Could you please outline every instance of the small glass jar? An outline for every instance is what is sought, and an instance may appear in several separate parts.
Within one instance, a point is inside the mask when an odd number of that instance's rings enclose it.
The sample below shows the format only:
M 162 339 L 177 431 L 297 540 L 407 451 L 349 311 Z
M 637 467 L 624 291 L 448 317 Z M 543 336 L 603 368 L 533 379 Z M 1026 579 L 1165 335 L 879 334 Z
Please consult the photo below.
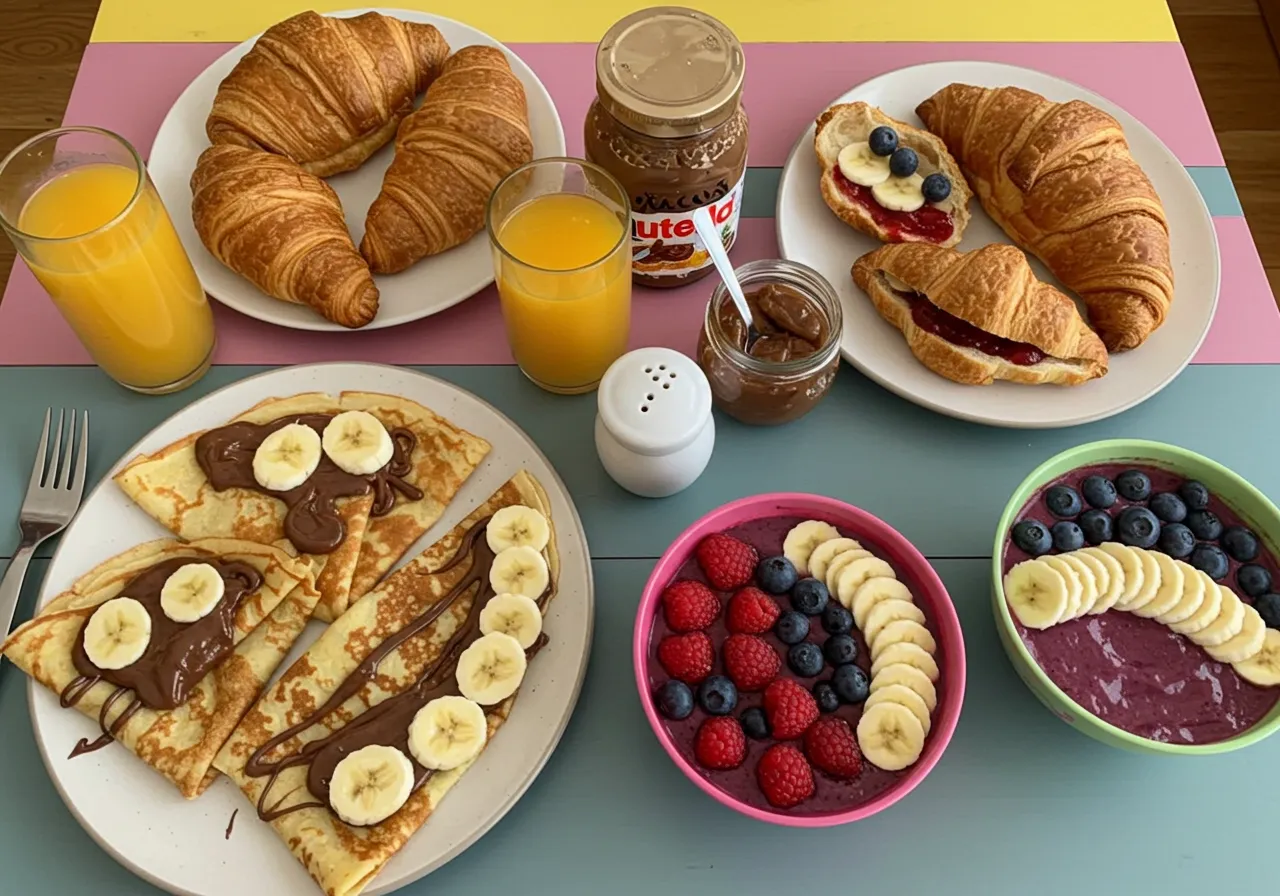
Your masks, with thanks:
M 787 287 L 806 298 L 814 306 L 822 323 L 823 341 L 812 354 L 791 360 L 775 361 L 753 356 L 744 351 L 722 325 L 721 314 L 733 301 L 722 283 L 718 284 L 708 303 L 697 349 L 697 361 L 709 380 L 715 405 L 728 415 L 744 423 L 756 425 L 776 425 L 796 420 L 808 413 L 829 391 L 841 359 L 839 353 L 843 325 L 840 301 L 832 285 L 815 270 L 793 261 L 765 259 L 749 262 L 735 271 L 744 293 L 749 295 L 767 284 Z

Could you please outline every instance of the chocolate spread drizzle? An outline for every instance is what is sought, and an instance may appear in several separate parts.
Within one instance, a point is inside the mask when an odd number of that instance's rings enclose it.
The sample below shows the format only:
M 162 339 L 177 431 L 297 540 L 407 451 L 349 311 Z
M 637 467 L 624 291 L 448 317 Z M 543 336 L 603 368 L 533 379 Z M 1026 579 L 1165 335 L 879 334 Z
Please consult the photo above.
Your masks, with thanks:
M 694 250 L 693 244 L 666 244 L 660 238 L 648 246 L 641 245 L 633 246 L 633 256 L 647 249 L 648 255 L 642 260 L 647 263 L 669 262 L 673 263 L 687 260 L 692 257 Z
M 142 706 L 155 710 L 173 709 L 186 701 L 193 687 L 234 648 L 236 610 L 244 597 L 256 591 L 262 585 L 262 573 L 244 562 L 186 557 L 162 561 L 139 574 L 125 586 L 120 594 L 141 602 L 151 618 L 151 638 L 140 659 L 123 669 L 101 670 L 91 661 L 85 649 L 83 625 L 72 647 L 72 662 L 79 674 L 59 694 L 62 707 L 73 707 L 100 679 L 116 686 L 99 711 L 100 737 L 91 742 L 82 738 L 70 754 L 70 758 L 107 746 Z M 164 614 L 159 596 L 166 580 L 181 567 L 202 562 L 215 567 L 226 586 L 221 600 L 207 615 L 191 623 L 178 623 Z M 129 691 L 133 693 L 121 714 L 109 724 L 107 720 L 113 707 Z
M 397 491 L 410 501 L 421 500 L 424 492 L 404 480 L 412 472 L 411 456 L 416 444 L 416 436 L 409 429 L 397 428 L 390 431 L 394 447 L 392 459 L 381 469 L 368 475 L 354 475 L 342 470 L 323 451 L 315 471 L 300 485 L 288 491 L 275 491 L 263 488 L 253 476 L 254 453 L 268 435 L 292 423 L 303 424 L 321 434 L 333 417 L 329 414 L 306 414 L 283 417 L 264 424 L 237 422 L 205 432 L 195 442 L 195 451 L 198 464 L 217 492 L 234 487 L 253 490 L 282 500 L 289 507 L 283 524 L 286 537 L 302 553 L 323 554 L 334 551 L 345 538 L 346 528 L 335 507 L 336 499 L 374 493 L 373 516 L 383 516 L 394 507 Z
M 326 702 L 305 718 L 263 743 L 250 757 L 244 770 L 248 776 L 269 778 L 256 806 L 259 817 L 266 822 L 305 808 L 328 808 L 329 784 L 336 766 L 346 755 L 373 744 L 395 747 L 409 759 L 414 769 L 414 792 L 428 780 L 433 771 L 419 765 L 408 748 L 408 728 L 419 709 L 438 697 L 459 694 L 455 671 L 460 654 L 480 636 L 479 619 L 481 610 L 494 593 L 488 577 L 494 554 L 483 537 L 487 518 L 476 523 L 464 537 L 454 558 L 431 575 L 442 575 L 472 557 L 469 569 L 442 599 L 378 645 L 337 687 Z M 306 743 L 297 753 L 273 761 L 265 758 L 270 751 L 319 723 L 375 678 L 381 661 L 402 644 L 425 631 L 474 587 L 476 594 L 466 616 L 436 659 L 403 691 L 370 708 L 325 737 Z M 280 774 L 289 768 L 308 765 L 307 788 L 314 800 L 283 806 L 293 790 L 268 805 L 269 795 Z M 530 658 L 547 642 L 544 634 L 525 653 Z M 537 602 L 541 608 L 555 588 L 553 581 Z

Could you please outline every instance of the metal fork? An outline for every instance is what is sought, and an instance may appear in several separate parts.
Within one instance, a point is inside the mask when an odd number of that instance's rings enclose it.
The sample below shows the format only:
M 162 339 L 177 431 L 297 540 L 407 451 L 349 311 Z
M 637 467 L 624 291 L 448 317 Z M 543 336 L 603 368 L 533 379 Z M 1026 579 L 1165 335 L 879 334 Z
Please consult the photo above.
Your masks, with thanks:
M 84 411 L 77 438 L 76 411 L 60 410 L 53 440 L 52 451 L 48 450 L 52 409 L 48 409 L 26 495 L 20 509 L 19 526 L 22 539 L 0 583 L 0 634 L 10 630 L 29 562 L 37 546 L 66 527 L 77 512 L 85 485 L 88 449 L 88 412 Z

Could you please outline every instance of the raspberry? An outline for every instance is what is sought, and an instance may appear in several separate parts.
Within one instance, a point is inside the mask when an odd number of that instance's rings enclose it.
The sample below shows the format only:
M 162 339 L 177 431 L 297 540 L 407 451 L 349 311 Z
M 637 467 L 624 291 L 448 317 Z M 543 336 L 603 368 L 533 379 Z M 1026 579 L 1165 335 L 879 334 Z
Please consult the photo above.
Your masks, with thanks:
M 687 632 L 704 629 L 713 623 L 718 617 L 721 609 L 719 600 L 711 590 L 701 583 L 693 580 L 680 580 L 669 586 L 662 594 L 662 603 L 667 624 L 674 632 Z
M 723 770 L 736 768 L 744 761 L 746 753 L 746 744 L 743 729 L 737 720 L 731 717 L 713 717 L 706 720 L 698 730 L 695 743 L 695 755 L 699 763 L 705 768 Z
M 812 724 L 804 734 L 804 750 L 814 766 L 836 778 L 855 778 L 862 770 L 862 758 L 853 733 L 846 721 L 836 717 L 825 717 Z
M 762 757 L 757 767 L 757 781 L 769 804 L 779 808 L 792 808 L 814 794 L 815 786 L 812 771 L 801 751 L 794 746 L 783 744 L 777 744 L 768 749 Z
M 706 536 L 699 544 L 695 552 L 698 563 L 711 585 L 719 590 L 731 590 L 750 583 L 758 558 L 756 550 L 740 540 L 720 533 Z
M 746 587 L 735 593 L 728 603 L 726 622 L 729 631 L 735 633 L 760 634 L 771 630 L 780 613 L 780 608 L 774 600 L 757 587 Z
M 669 636 L 663 639 L 658 648 L 658 659 L 663 668 L 673 677 L 690 684 L 695 684 L 703 680 L 711 673 L 714 660 L 714 649 L 711 639 L 704 632 L 693 632 L 685 634 Z
M 762 689 L 776 678 L 781 662 L 779 655 L 770 644 L 758 636 L 745 634 L 732 634 L 725 640 L 722 650 L 725 671 L 740 691 L 757 691 Z
M 800 737 L 805 731 L 821 714 L 812 694 L 796 681 L 789 679 L 778 679 L 768 686 L 764 694 L 764 706 L 774 737 L 779 740 L 787 740 Z

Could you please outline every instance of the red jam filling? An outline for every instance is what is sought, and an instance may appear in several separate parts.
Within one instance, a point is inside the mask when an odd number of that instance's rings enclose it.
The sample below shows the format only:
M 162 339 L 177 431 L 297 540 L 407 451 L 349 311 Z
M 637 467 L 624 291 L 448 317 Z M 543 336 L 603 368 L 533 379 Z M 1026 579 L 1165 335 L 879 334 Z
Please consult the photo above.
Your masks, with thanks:
M 989 355 L 1002 358 L 1017 366 L 1031 366 L 1045 359 L 1044 353 L 1033 345 L 1003 338 L 989 333 L 937 307 L 920 294 L 906 295 L 898 293 L 910 302 L 912 318 L 916 326 L 939 337 L 956 346 L 974 349 Z
M 850 200 L 866 208 L 876 224 L 888 232 L 893 239 L 901 240 L 905 234 L 936 243 L 942 243 L 951 237 L 954 231 L 954 225 L 950 214 L 928 204 L 913 212 L 903 212 L 884 208 L 875 198 L 870 188 L 856 184 L 849 180 L 837 168 L 833 171 L 835 182 Z

